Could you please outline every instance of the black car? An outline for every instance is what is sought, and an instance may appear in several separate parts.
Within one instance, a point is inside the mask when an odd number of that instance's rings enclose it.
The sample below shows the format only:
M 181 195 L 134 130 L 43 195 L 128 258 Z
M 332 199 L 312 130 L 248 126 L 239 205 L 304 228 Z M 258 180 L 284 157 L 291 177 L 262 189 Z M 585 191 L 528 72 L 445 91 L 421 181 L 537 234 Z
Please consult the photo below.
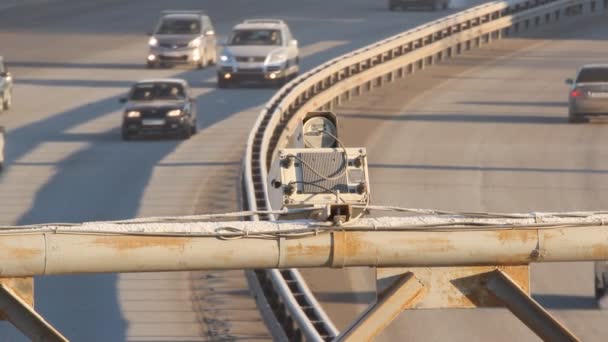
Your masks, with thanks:
M 197 118 L 196 103 L 191 97 L 190 91 L 187 81 L 180 79 L 158 79 L 141 81 L 133 85 L 127 98 L 123 98 L 119 101 L 125 105 L 122 128 L 122 136 L 124 140 L 128 140 L 135 136 L 148 135 L 174 135 L 184 139 L 190 138 L 197 130 Z

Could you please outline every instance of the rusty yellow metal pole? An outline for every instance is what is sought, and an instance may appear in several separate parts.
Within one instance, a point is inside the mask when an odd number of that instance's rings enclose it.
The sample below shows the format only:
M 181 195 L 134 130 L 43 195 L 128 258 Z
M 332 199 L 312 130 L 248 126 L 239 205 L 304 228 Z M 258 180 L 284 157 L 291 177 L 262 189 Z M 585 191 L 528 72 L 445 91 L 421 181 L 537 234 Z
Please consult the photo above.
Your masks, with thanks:
M 495 270 L 489 278 L 487 286 L 490 291 L 517 317 L 541 338 L 545 341 L 557 342 L 577 342 L 579 339 L 533 299 L 525 292 L 505 273 L 500 270 Z
M 379 334 L 402 312 L 414 306 L 425 294 L 426 290 L 423 284 L 417 279 L 413 273 L 409 272 L 398 277 L 394 284 L 379 295 L 377 301 L 373 304 L 355 320 L 353 324 L 337 337 L 334 341 L 339 342 L 372 341 Z
M 58 342 L 69 341 L 47 322 L 13 291 L 8 286 L 0 283 L 0 310 L 5 318 L 9 321 L 26 336 L 33 341 Z
M 118 235 L 105 235 L 90 233 L 54 233 L 50 232 L 9 235 L 0 235 L 0 277 L 22 277 L 38 275 L 57 274 L 113 272 L 134 272 L 265 268 L 342 267 L 370 266 L 387 267 L 478 266 L 511 265 L 523 265 L 535 262 L 580 261 L 608 260 L 608 228 L 598 226 L 551 229 L 517 229 L 485 231 L 457 231 L 435 232 L 413 231 L 337 231 L 299 238 L 244 238 L 233 240 L 222 240 L 212 237 L 173 237 Z

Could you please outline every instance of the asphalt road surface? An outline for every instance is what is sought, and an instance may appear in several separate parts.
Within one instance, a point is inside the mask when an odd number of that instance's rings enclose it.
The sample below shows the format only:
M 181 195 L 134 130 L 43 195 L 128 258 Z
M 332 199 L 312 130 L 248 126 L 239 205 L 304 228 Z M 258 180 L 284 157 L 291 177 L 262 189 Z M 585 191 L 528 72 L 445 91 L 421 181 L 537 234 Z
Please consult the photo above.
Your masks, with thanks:
M 239 20 L 250 17 L 277 17 L 287 20 L 301 47 L 301 68 L 306 70 L 331 58 L 454 11 L 401 13 L 387 12 L 385 3 L 372 0 L 308 0 L 304 1 L 260 0 L 154 0 L 67 0 L 53 3 L 12 8 L 0 12 L 0 50 L 16 80 L 12 110 L 1 115 L 0 122 L 7 130 L 6 167 L 0 176 L 0 224 L 21 224 L 123 219 L 135 217 L 233 211 L 237 209 L 237 181 L 246 136 L 263 105 L 276 90 L 262 87 L 221 90 L 215 88 L 215 69 L 196 71 L 184 68 L 149 70 L 144 68 L 147 45 L 146 31 L 152 28 L 161 9 L 206 9 L 211 16 L 220 37 L 225 37 Z M 187 341 L 229 338 L 247 340 L 268 339 L 268 334 L 249 295 L 242 272 L 186 272 L 184 273 L 116 274 L 36 278 L 36 309 L 73 341 Z M 184 142 L 171 139 L 127 142 L 120 140 L 121 108 L 116 100 L 138 79 L 175 76 L 187 79 L 194 86 L 199 108 L 199 134 Z M 8 324 L 0 325 L 0 341 L 20 341 L 25 339 Z
M 404 80 L 353 101 L 338 110 L 341 133 L 347 146 L 366 146 L 370 162 L 373 204 L 464 211 L 519 212 L 552 211 L 603 210 L 608 206 L 608 126 L 599 122 L 579 125 L 567 123 L 567 88 L 563 80 L 574 76 L 577 68 L 586 63 L 605 63 L 608 55 L 608 16 L 603 16 L 568 24 L 561 30 L 498 42 L 411 76 Z M 379 341 L 533 341 L 539 339 L 505 309 L 423 310 L 405 312 L 380 336 Z M 605 341 L 608 337 L 608 311 L 599 310 L 594 299 L 593 268 L 592 263 L 559 263 L 532 266 L 532 295 L 584 341 Z M 304 274 L 311 287 L 339 328 L 343 329 L 375 296 L 374 272 L 370 269 L 350 269 L 345 271 L 307 270 Z

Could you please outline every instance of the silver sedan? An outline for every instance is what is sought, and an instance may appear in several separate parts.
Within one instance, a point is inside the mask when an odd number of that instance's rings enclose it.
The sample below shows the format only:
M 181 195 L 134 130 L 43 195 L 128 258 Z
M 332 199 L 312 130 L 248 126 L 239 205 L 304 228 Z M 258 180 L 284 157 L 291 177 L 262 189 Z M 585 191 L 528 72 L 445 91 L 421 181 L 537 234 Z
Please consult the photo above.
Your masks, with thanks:
M 608 64 L 593 64 L 591 65 L 586 65 L 580 68 L 575 79 L 567 79 L 566 83 L 571 85 L 569 96 L 569 122 L 586 122 L 589 117 L 608 116 Z

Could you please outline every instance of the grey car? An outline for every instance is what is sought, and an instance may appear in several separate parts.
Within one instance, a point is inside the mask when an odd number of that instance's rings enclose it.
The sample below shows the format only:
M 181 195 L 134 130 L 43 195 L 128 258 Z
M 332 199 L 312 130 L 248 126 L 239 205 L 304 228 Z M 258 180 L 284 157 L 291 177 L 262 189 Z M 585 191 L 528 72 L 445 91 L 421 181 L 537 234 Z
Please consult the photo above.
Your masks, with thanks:
M 222 88 L 245 81 L 260 81 L 280 85 L 297 75 L 299 71 L 299 55 L 298 42 L 294 38 L 288 26 L 283 20 L 275 19 L 250 19 L 235 26 L 222 51 L 218 62 L 217 79 L 218 87 Z
M 565 83 L 571 86 L 569 94 L 569 122 L 585 122 L 591 117 L 608 116 L 608 64 L 592 64 L 585 65 L 579 69 L 575 79 L 567 79 Z
M 217 60 L 217 41 L 215 31 L 210 18 L 203 11 L 186 11 L 164 11 L 156 27 L 149 38 L 149 52 L 147 58 L 146 64 L 148 68 L 153 68 L 157 66 L 170 66 L 178 64 L 194 65 L 199 68 L 203 68 L 210 64 L 215 64 Z
M 4 63 L 4 60 L 2 56 L 0 56 L 0 111 L 7 110 L 11 108 L 12 104 L 12 99 L 13 79 L 11 73 L 7 69 Z

